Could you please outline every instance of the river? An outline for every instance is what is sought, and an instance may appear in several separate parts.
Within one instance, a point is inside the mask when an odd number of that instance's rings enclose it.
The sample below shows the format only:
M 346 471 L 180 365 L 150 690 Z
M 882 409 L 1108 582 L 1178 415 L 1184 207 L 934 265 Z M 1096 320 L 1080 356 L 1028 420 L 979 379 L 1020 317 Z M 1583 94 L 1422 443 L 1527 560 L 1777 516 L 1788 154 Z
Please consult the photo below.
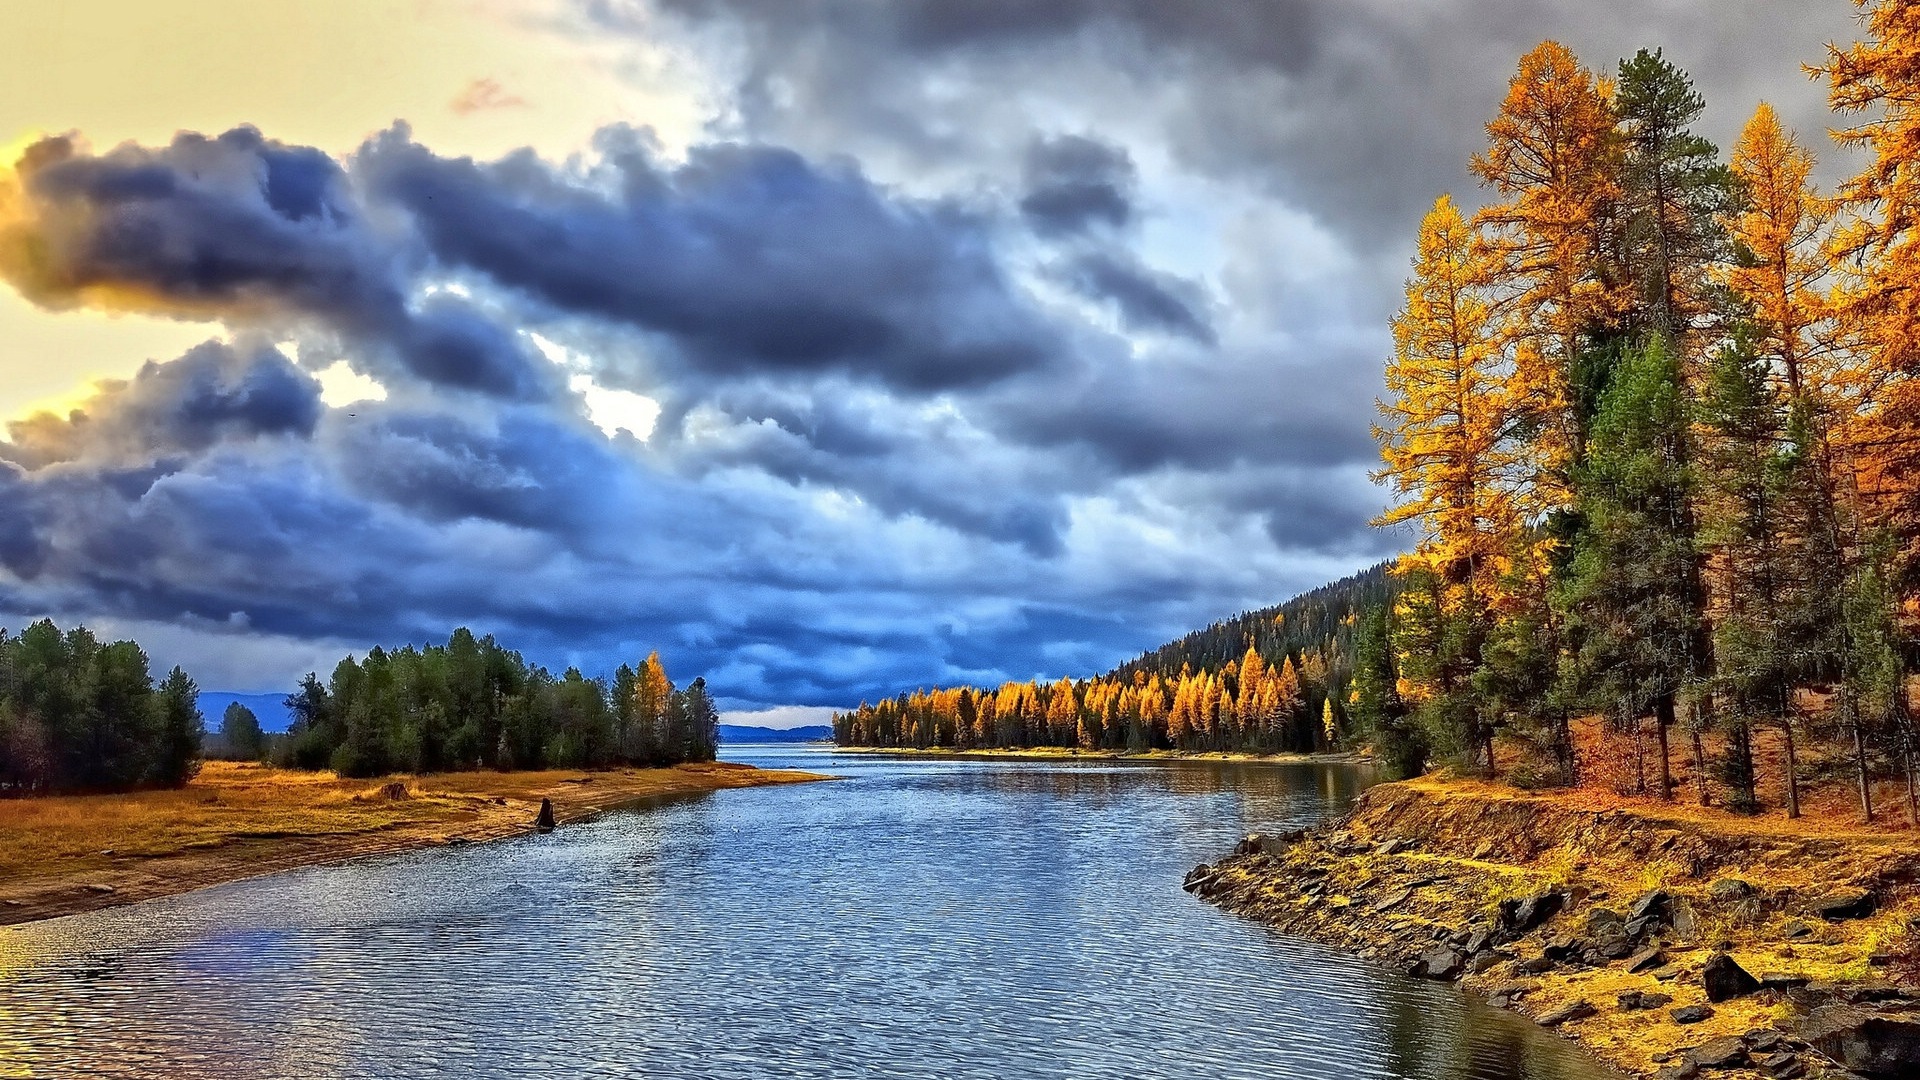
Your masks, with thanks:
M 671 801 L 500 843 L 428 850 L 279 874 L 151 902 L 0 930 L 0 1077 L 642 1077 L 669 1080 L 885 1077 L 899 1080 L 1405 1078 L 1424 1080 L 1612 1080 L 1562 1041 L 1445 986 L 1412 980 L 1220 913 L 1180 892 L 1182 872 L 1225 851 L 1244 831 L 1308 824 L 1345 806 L 1365 784 L 1365 773 L 1349 766 L 933 761 L 832 754 L 820 748 L 727 747 L 729 759 L 834 772 L 843 782 L 728 791 Z

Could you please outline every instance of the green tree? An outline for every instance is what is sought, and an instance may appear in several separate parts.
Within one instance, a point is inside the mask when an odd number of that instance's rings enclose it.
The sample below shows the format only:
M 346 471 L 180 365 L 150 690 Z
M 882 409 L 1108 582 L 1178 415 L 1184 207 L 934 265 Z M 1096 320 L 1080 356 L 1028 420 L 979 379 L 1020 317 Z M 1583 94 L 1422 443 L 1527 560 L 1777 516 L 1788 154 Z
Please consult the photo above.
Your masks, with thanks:
M 263 756 L 265 749 L 265 738 L 257 717 L 251 709 L 236 701 L 229 703 L 223 713 L 220 732 L 222 740 L 233 755 L 244 760 L 258 760 Z

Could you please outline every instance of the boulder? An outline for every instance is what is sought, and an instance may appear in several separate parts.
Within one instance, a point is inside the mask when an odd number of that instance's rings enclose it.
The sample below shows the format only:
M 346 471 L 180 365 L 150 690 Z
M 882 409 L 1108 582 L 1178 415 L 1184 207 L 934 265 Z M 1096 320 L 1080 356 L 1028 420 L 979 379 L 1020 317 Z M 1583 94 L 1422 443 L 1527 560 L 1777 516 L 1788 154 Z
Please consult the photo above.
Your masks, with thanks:
M 1594 1016 L 1598 1011 L 1592 1004 L 1584 1000 L 1576 1000 L 1539 1018 L 1538 1023 L 1547 1027 L 1555 1027 L 1570 1022 Z
M 1738 1068 L 1748 1063 L 1747 1047 L 1739 1037 L 1730 1036 L 1712 1040 L 1705 1044 L 1686 1051 L 1685 1057 L 1687 1061 L 1702 1069 Z
M 1869 1010 L 1851 1006 L 1830 1006 L 1814 1010 L 1798 1029 L 1799 1036 L 1823 1054 L 1856 1073 L 1869 1078 L 1910 1078 L 1920 1076 L 1920 1023 L 1881 1015 Z
M 552 832 L 556 823 L 553 809 L 550 799 L 543 797 L 540 809 L 536 818 L 535 827 L 540 833 Z
M 1548 941 L 1543 948 L 1543 954 L 1549 959 L 1562 962 L 1577 956 L 1587 948 L 1587 943 L 1580 939 L 1565 935 L 1559 935 Z
M 1634 990 L 1625 990 L 1618 994 L 1618 1006 L 1624 1011 L 1637 1011 L 1661 1008 L 1671 1003 L 1673 999 L 1670 995 L 1658 992 Z
M 1695 932 L 1697 924 L 1692 906 L 1686 899 L 1676 897 L 1671 900 L 1666 921 L 1673 931 L 1684 938 L 1691 938 Z
M 1670 893 L 1663 889 L 1656 889 L 1642 895 L 1629 907 L 1626 917 L 1627 921 L 1647 920 L 1651 921 L 1664 920 L 1669 912 L 1671 899 Z
M 1852 889 L 1839 891 L 1813 902 L 1810 906 L 1811 912 L 1828 921 L 1838 921 L 1862 918 L 1872 915 L 1877 907 L 1874 894 L 1865 890 Z
M 1628 960 L 1627 969 L 1630 973 L 1638 973 L 1662 967 L 1666 964 L 1666 958 L 1662 950 L 1656 947 L 1650 947 L 1632 955 Z
M 1751 994 L 1762 988 L 1760 982 L 1743 968 L 1727 953 L 1716 954 L 1706 965 L 1701 976 L 1703 988 L 1709 1001 L 1716 1003 Z
M 1804 1075 L 1806 1071 L 1805 1066 L 1796 1055 L 1784 1051 L 1771 1054 L 1751 1063 L 1774 1080 L 1793 1080 Z
M 1502 901 L 1500 906 L 1501 926 L 1514 934 L 1527 933 L 1558 914 L 1563 908 L 1565 901 L 1563 895 L 1557 892 L 1545 892 L 1517 900 Z
M 1614 933 L 1623 932 L 1627 918 L 1607 908 L 1596 907 L 1589 910 L 1584 921 L 1585 932 L 1591 936 L 1599 936 Z
M 1439 948 L 1423 954 L 1420 959 L 1418 974 L 1434 979 L 1451 980 L 1458 978 L 1464 969 L 1465 959 L 1460 953 L 1450 948 Z
M 1596 936 L 1592 944 L 1593 951 L 1605 960 L 1621 960 L 1630 957 L 1635 951 L 1633 939 L 1623 932 L 1616 931 Z
M 1794 919 L 1784 924 L 1781 929 L 1782 936 L 1790 940 L 1799 940 L 1812 936 L 1815 930 L 1810 924 L 1798 919 Z
M 1708 890 L 1708 897 L 1716 903 L 1727 904 L 1751 898 L 1755 893 L 1753 886 L 1744 880 L 1733 878 L 1720 878 L 1711 883 Z
M 1669 1014 L 1670 1018 L 1677 1024 L 1685 1025 L 1702 1022 L 1713 1017 L 1716 1013 L 1710 1006 L 1699 1004 L 1693 1004 L 1672 1009 Z

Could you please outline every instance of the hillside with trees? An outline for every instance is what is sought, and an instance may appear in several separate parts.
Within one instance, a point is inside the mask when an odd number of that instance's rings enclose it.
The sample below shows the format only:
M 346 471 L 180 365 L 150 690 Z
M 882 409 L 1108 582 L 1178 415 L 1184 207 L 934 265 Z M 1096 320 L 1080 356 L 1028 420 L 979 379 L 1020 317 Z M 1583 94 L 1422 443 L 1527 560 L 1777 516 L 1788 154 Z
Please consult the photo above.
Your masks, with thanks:
M 1015 682 L 993 689 L 962 688 L 914 692 L 835 717 L 835 741 L 849 746 L 972 749 L 1055 747 L 1136 752 L 1167 750 L 1267 753 L 1324 750 L 1348 746 L 1350 685 L 1355 645 L 1362 613 L 1389 603 L 1400 587 L 1384 564 L 1277 605 L 1240 614 L 1159 647 L 1095 679 Z

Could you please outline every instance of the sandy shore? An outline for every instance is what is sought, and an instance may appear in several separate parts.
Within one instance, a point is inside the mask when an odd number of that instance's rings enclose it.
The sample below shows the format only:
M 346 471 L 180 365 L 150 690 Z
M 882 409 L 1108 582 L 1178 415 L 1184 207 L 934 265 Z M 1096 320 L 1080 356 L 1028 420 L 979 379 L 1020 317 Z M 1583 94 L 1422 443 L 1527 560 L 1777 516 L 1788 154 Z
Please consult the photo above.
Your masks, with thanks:
M 299 867 L 430 846 L 492 840 L 531 831 L 541 798 L 550 798 L 561 824 L 646 800 L 726 789 L 831 779 L 819 774 L 719 763 L 685 765 L 669 769 L 563 770 L 511 773 L 479 772 L 357 780 L 250 764 L 209 761 L 199 776 L 183 790 L 0 800 L 0 925 L 44 919 L 174 894 L 218 883 Z

